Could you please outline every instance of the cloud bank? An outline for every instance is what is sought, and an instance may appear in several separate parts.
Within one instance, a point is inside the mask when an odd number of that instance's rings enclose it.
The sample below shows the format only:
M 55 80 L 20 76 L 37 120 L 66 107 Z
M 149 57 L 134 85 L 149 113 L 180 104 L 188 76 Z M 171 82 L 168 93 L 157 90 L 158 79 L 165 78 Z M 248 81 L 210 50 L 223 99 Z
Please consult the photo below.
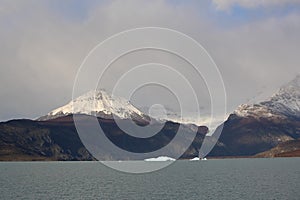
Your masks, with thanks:
M 236 24 L 229 14 L 220 14 L 210 2 L 206 1 L 188 1 L 183 3 L 159 0 L 150 1 L 144 0 L 116 0 L 117 1 L 87 2 L 85 6 L 75 4 L 62 6 L 62 1 L 27 1 L 25 5 L 22 1 L 0 1 L 0 81 L 0 117 L 1 121 L 13 118 L 35 118 L 43 115 L 51 110 L 64 104 L 71 100 L 72 88 L 77 70 L 84 58 L 93 47 L 110 36 L 124 30 L 138 27 L 151 26 L 156 26 L 174 29 L 190 35 L 205 47 L 216 62 L 223 76 L 227 90 L 229 111 L 233 109 L 240 104 L 257 97 L 261 92 L 263 96 L 270 95 L 277 87 L 293 78 L 295 74 L 299 73 L 300 31 L 300 12 L 289 12 L 284 15 L 278 16 L 271 14 L 259 19 L 248 16 L 248 21 Z M 251 8 L 262 5 L 281 5 L 295 2 L 289 1 L 262 1 L 254 0 L 250 1 L 239 1 L 239 5 Z M 234 5 L 236 1 L 215 1 L 219 9 L 227 9 Z M 226 18 L 226 23 L 220 23 Z

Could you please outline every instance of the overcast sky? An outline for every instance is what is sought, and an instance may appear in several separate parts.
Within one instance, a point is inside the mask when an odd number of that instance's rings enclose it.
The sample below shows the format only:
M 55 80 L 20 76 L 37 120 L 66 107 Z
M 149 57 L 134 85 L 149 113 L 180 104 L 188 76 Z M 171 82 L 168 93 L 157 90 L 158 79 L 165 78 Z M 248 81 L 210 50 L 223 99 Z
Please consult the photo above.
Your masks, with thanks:
M 0 0 L 0 9 L 0 121 L 16 118 L 35 118 L 43 115 L 54 109 L 67 103 L 72 97 L 72 89 L 76 73 L 83 60 L 91 49 L 100 42 L 112 35 L 125 30 L 138 27 L 153 26 L 169 28 L 183 32 L 198 41 L 209 53 L 219 68 L 225 84 L 228 101 L 228 112 L 232 111 L 240 104 L 260 100 L 272 94 L 281 85 L 292 79 L 299 73 L 300 53 L 300 0 L 233 0 L 173 1 L 153 0 L 79 1 L 66 1 L 54 0 L 44 1 Z

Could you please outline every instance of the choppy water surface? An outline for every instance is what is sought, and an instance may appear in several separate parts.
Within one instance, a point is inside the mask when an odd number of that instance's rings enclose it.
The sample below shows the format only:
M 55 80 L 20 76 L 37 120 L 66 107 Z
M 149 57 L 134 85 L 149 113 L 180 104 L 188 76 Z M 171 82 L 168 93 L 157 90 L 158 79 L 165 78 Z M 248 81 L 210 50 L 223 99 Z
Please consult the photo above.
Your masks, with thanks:
M 300 158 L 278 158 L 276 159 L 234 159 L 218 160 L 196 161 L 178 161 L 165 169 L 150 173 L 144 174 L 129 174 L 118 172 L 108 168 L 97 162 L 0 162 L 0 198 L 3 199 L 231 199 L 300 199 Z

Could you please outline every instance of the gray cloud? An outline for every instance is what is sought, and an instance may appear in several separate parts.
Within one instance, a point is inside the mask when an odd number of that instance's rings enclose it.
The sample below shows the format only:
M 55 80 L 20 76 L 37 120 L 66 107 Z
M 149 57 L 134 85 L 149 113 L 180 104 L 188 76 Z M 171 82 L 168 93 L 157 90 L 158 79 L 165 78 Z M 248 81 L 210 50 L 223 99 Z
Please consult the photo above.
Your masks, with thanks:
M 238 105 L 255 97 L 262 92 L 262 98 L 275 91 L 278 86 L 292 78 L 299 70 L 299 58 L 298 54 L 300 43 L 300 17 L 299 13 L 290 13 L 282 17 L 267 17 L 258 21 L 253 21 L 245 24 L 227 27 L 221 27 L 215 18 L 210 18 L 205 14 L 208 6 L 205 2 L 200 6 L 198 1 L 176 4 L 161 0 L 151 1 L 141 1 L 135 0 L 125 1 L 117 0 L 93 5 L 87 12 L 86 16 L 79 20 L 73 20 L 50 8 L 47 2 L 39 2 L 33 1 L 19 4 L 14 1 L 3 1 L 0 6 L 0 42 L 1 46 L 0 63 L 0 78 L 1 82 L 0 89 L 0 120 L 23 117 L 32 118 L 43 115 L 51 110 L 68 102 L 71 98 L 73 82 L 78 68 L 84 58 L 93 47 L 111 35 L 123 30 L 137 27 L 150 26 L 159 26 L 175 29 L 190 35 L 202 44 L 212 56 L 219 67 L 224 79 L 228 97 L 229 110 L 233 109 Z
M 276 6 L 281 6 L 291 4 L 300 4 L 300 2 L 297 0 L 212 0 L 216 6 L 217 9 L 220 10 L 230 10 L 233 6 L 238 5 L 242 7 L 249 8 L 253 8 L 261 6 L 265 7 Z

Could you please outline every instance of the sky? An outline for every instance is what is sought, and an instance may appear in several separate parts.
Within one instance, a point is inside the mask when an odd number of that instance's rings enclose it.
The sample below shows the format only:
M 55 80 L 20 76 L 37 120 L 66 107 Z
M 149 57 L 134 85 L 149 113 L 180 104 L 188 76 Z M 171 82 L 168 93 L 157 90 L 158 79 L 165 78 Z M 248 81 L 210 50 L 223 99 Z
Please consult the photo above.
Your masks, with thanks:
M 187 1 L 171 0 L 105 0 L 101 1 L 91 0 L 86 1 L 32 0 L 25 1 L 19 0 L 0 0 L 0 121 L 18 118 L 29 118 L 33 119 L 44 115 L 50 111 L 69 102 L 72 98 L 72 91 L 77 71 L 87 54 L 98 44 L 112 35 L 129 29 L 143 27 L 162 27 L 176 30 L 188 35 L 201 44 L 211 56 L 218 67 L 224 81 L 227 98 L 227 112 L 231 112 L 240 104 L 259 101 L 269 96 L 277 90 L 280 86 L 294 78 L 300 72 L 299 68 L 300 58 L 300 0 L 191 0 Z M 205 88 L 205 83 L 200 83 L 198 96 L 209 96 L 201 89 Z M 127 60 L 116 64 L 116 69 L 122 68 Z M 112 79 L 117 72 L 112 70 L 111 75 L 107 77 L 107 82 Z M 174 62 L 176 58 L 169 57 L 170 63 Z M 207 98 L 203 97 L 203 102 L 207 102 Z M 144 53 L 140 58 L 147 58 Z M 202 108 L 210 103 L 203 103 Z M 165 102 L 169 101 L 166 96 Z

